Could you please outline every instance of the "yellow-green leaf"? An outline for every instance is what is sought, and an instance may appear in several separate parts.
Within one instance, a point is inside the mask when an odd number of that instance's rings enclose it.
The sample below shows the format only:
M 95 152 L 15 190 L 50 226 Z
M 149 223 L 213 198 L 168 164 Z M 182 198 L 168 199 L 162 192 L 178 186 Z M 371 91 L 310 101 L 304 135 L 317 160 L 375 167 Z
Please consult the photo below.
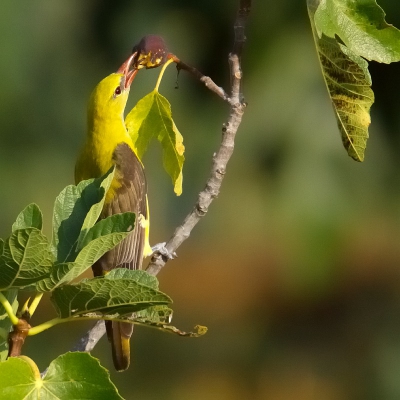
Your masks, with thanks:
M 161 143 L 163 151 L 163 164 L 165 169 L 171 178 L 174 186 L 174 190 L 177 195 L 182 194 L 182 171 L 184 160 L 184 151 L 183 138 L 176 126 L 172 118 L 171 107 L 167 99 L 158 92 L 154 90 L 140 100 L 127 116 L 125 121 L 127 129 L 133 141 L 137 155 L 141 159 L 147 148 L 150 141 L 155 137 Z
M 363 161 L 368 137 L 368 128 L 371 122 L 369 110 L 374 101 L 374 94 L 371 88 L 371 78 L 368 69 L 368 63 L 336 40 L 328 37 L 323 34 L 319 38 L 314 23 L 314 14 L 318 2 L 314 0 L 308 0 L 308 9 L 316 47 L 324 78 L 331 98 L 343 144 L 351 158 L 357 161 Z
M 396 28 L 385 21 L 385 13 L 375 0 L 321 0 L 315 13 L 315 23 L 319 37 L 321 33 L 333 39 L 337 35 L 352 52 L 369 60 L 374 60 L 383 63 L 388 63 L 400 61 L 400 31 Z

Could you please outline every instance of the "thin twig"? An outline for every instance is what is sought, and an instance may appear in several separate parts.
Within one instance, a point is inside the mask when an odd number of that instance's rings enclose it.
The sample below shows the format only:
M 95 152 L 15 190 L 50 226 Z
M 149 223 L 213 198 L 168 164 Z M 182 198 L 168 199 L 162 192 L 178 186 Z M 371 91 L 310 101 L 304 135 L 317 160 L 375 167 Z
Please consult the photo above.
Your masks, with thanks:
M 188 72 L 200 81 L 204 83 L 207 88 L 215 93 L 225 101 L 230 102 L 230 99 L 222 87 L 220 87 L 209 77 L 204 75 L 200 71 L 193 67 L 183 62 L 176 56 L 172 54 L 169 54 L 168 57 L 172 59 L 177 65 L 178 73 L 180 70 L 184 70 Z
M 222 127 L 222 140 L 218 151 L 214 154 L 212 167 L 210 176 L 206 183 L 204 190 L 200 192 L 196 204 L 180 226 L 176 230 L 165 246 L 169 253 L 173 254 L 177 249 L 190 235 L 193 228 L 207 212 L 212 201 L 218 196 L 225 173 L 227 164 L 234 150 L 234 142 L 246 105 L 242 100 L 241 87 L 241 80 L 242 76 L 240 62 L 245 40 L 244 30 L 251 6 L 251 0 L 240 0 L 239 10 L 234 25 L 235 38 L 232 52 L 229 56 L 229 60 L 231 79 L 231 96 L 229 97 L 223 89 L 217 85 L 209 78 L 196 69 L 180 61 L 177 57 L 170 55 L 177 64 L 178 69 L 185 70 L 204 83 L 207 88 L 218 95 L 231 106 L 228 120 Z M 94 327 L 86 334 L 74 348 L 74 351 L 91 351 L 105 332 L 104 321 L 98 321 Z M 146 270 L 150 274 L 157 275 L 169 259 L 159 253 L 155 253 L 152 258 Z

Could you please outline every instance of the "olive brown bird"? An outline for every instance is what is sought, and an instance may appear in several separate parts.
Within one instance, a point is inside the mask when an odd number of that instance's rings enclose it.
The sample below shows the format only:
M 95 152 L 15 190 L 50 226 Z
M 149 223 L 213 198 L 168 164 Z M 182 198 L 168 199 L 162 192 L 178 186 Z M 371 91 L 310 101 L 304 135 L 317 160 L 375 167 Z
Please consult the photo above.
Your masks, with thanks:
M 119 267 L 133 269 L 141 269 L 143 258 L 153 253 L 149 244 L 149 214 L 147 198 L 147 185 L 143 165 L 136 155 L 134 145 L 127 131 L 124 120 L 124 112 L 130 89 L 131 84 L 137 72 L 137 68 L 131 69 L 136 55 L 134 52 L 118 70 L 105 78 L 98 84 L 91 95 L 88 106 L 87 121 L 88 126 L 86 140 L 75 167 L 75 183 L 88 179 L 103 176 L 114 164 L 115 168 L 114 177 L 106 196 L 100 219 L 116 214 L 126 212 L 133 212 L 137 215 L 134 230 L 121 242 L 114 248 L 102 256 L 92 267 L 95 276 L 103 276 L 113 269 Z M 127 370 L 130 363 L 130 340 L 133 330 L 133 324 L 110 321 L 105 321 L 108 338 L 111 344 L 114 365 L 117 371 Z

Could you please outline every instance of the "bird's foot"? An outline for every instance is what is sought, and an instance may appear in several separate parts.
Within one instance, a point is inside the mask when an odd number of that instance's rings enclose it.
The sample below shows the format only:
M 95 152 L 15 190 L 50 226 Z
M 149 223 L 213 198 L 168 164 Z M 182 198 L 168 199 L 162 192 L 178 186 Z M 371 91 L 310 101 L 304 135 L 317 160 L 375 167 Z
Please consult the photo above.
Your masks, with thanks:
M 166 247 L 166 242 L 161 242 L 163 243 L 159 243 L 151 247 L 153 254 L 156 253 L 158 253 L 170 260 L 171 260 L 178 257 L 177 256 L 176 252 L 170 252 Z

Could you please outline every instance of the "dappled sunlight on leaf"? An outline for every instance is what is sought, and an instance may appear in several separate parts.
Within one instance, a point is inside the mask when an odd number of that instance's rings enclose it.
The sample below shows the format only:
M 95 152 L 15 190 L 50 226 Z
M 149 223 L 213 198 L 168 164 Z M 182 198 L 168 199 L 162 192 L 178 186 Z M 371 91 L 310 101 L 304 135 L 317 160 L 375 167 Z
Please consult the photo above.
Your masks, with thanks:
M 11 358 L 4 362 L 0 363 L 0 397 L 6 399 L 65 399 L 69 398 L 80 399 L 87 399 L 91 398 L 115 400 L 121 400 L 117 390 L 110 380 L 108 371 L 100 365 L 99 361 L 86 353 L 74 352 L 76 353 L 67 353 L 58 357 L 50 363 L 49 367 L 42 378 L 37 365 L 29 358 L 24 356 Z
M 157 138 L 162 145 L 163 153 L 163 164 L 165 169 L 171 178 L 174 186 L 174 190 L 177 195 L 182 194 L 182 171 L 184 160 L 184 151 L 183 138 L 176 126 L 172 118 L 171 107 L 167 99 L 156 91 L 153 91 L 140 100 L 127 116 L 125 122 L 129 133 L 135 146 L 138 157 L 142 159 L 143 155 L 147 149 L 148 145 L 153 138 Z
M 378 5 L 375 0 L 365 0 L 361 1 L 347 0 L 321 0 L 314 17 L 316 29 L 320 39 L 322 34 L 334 39 L 336 34 L 341 39 L 351 52 L 370 60 L 386 63 L 396 62 L 400 60 L 400 31 L 392 25 L 386 23 L 384 11 Z
M 324 78 L 330 96 L 341 135 L 343 144 L 347 151 L 350 157 L 357 161 L 363 161 L 367 140 L 369 136 L 368 129 L 371 121 L 369 112 L 370 108 L 374 101 L 374 94 L 371 88 L 371 78 L 368 69 L 368 64 L 365 60 L 354 53 L 335 39 L 330 38 L 323 34 L 318 37 L 314 23 L 314 10 L 309 7 L 309 12 L 313 33 L 318 55 Z

